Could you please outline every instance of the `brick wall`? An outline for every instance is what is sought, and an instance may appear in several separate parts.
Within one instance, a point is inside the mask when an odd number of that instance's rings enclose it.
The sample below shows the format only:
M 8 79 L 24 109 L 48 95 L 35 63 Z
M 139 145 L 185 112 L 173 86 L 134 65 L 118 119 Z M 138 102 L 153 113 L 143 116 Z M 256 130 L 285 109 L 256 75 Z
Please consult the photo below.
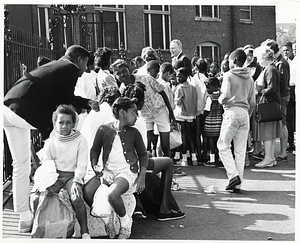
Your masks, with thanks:
M 238 47 L 250 44 L 257 46 L 263 41 L 268 38 L 276 38 L 275 7 L 269 6 L 258 6 L 252 7 L 252 23 L 240 23 L 239 18 L 239 6 L 229 6 L 221 5 L 219 14 L 221 21 L 207 21 L 195 20 L 196 15 L 195 6 L 193 5 L 171 5 L 171 39 L 180 39 L 183 45 L 183 50 L 185 54 L 192 58 L 197 46 L 204 42 L 212 42 L 220 46 L 221 59 L 225 54 L 225 53 L 233 50 Z
M 129 57 L 133 58 L 133 57 L 141 55 L 141 51 L 143 47 L 145 47 L 144 23 L 143 5 L 126 5 L 126 13 L 125 11 L 126 19 L 127 43 L 127 55 L 125 56 Z

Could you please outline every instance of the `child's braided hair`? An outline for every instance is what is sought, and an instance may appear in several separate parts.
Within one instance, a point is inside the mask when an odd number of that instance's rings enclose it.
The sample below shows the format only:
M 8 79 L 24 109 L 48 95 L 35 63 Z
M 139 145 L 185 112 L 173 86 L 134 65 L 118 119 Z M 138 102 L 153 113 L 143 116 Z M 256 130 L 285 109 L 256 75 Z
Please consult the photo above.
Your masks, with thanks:
M 120 92 L 117 87 L 110 85 L 112 86 L 106 86 L 99 95 L 99 103 L 102 104 L 104 102 L 106 102 L 111 106 L 118 97 L 120 97 Z
M 135 98 L 138 100 L 137 105 L 137 107 L 141 109 L 141 105 L 144 101 L 144 97 L 145 86 L 143 83 L 139 82 L 135 82 L 134 84 L 130 84 L 126 86 L 126 87 L 123 91 L 121 95 L 122 97 Z

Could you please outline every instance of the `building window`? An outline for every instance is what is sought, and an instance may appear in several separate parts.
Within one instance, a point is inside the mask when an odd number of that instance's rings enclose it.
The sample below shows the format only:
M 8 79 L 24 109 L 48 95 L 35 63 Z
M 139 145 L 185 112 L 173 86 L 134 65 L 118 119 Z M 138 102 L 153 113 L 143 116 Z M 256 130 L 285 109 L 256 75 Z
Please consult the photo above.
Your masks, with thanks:
M 49 39 L 49 18 L 50 20 L 52 16 L 52 12 L 50 6 L 51 5 L 39 5 L 38 8 L 38 22 L 39 36 L 43 36 Z
M 211 42 L 206 42 L 197 46 L 197 50 L 199 57 L 204 58 L 210 58 L 212 61 L 217 62 L 219 63 L 220 59 L 220 56 L 219 45 L 216 44 Z
M 118 49 L 121 47 L 121 43 L 123 43 L 125 49 L 127 48 L 126 33 L 125 10 L 124 5 L 95 5 L 95 11 L 100 14 L 94 16 L 94 24 L 96 24 L 95 28 L 95 42 L 97 46 L 104 46 L 108 47 L 112 49 Z
M 169 49 L 170 37 L 171 32 L 170 31 L 170 9 L 168 5 L 144 5 L 144 12 L 145 34 L 145 38 L 146 42 L 145 45 L 153 47 L 155 49 L 161 48 L 162 49 Z
M 196 17 L 200 17 L 202 19 L 219 19 L 219 5 L 197 5 L 196 8 Z
M 239 6 L 240 10 L 240 21 L 250 22 L 251 20 L 251 6 Z

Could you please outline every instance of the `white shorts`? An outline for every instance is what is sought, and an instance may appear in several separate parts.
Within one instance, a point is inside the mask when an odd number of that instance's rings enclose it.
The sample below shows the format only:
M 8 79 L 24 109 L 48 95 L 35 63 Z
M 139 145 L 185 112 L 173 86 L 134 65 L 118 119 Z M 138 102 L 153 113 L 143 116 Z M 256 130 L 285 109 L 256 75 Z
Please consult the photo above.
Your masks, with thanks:
M 169 113 L 164 110 L 156 114 L 149 118 L 141 117 L 146 123 L 147 131 L 155 130 L 154 129 L 154 124 L 156 124 L 159 132 L 170 132 L 170 126 Z
M 126 194 L 130 194 L 136 192 L 136 186 L 137 186 L 136 182 L 138 175 L 138 173 L 133 173 L 130 169 L 126 170 L 121 171 L 123 172 L 118 172 L 116 173 L 112 171 L 104 169 L 102 178 L 109 183 L 110 186 L 113 182 L 114 182 L 116 178 L 122 177 L 123 178 L 127 181 L 129 185 L 129 189 L 126 192 Z

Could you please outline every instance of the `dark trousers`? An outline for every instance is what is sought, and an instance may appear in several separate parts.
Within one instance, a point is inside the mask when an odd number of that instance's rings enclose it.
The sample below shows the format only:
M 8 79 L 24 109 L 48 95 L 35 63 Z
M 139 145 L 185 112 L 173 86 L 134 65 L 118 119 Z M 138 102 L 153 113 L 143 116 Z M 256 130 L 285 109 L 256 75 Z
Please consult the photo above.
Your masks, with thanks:
M 295 110 L 296 106 L 295 95 L 295 86 L 291 86 L 290 89 L 290 99 L 287 108 L 287 119 L 286 123 L 288 131 L 288 140 L 289 146 L 293 146 L 294 145 L 294 141 L 295 123 Z

